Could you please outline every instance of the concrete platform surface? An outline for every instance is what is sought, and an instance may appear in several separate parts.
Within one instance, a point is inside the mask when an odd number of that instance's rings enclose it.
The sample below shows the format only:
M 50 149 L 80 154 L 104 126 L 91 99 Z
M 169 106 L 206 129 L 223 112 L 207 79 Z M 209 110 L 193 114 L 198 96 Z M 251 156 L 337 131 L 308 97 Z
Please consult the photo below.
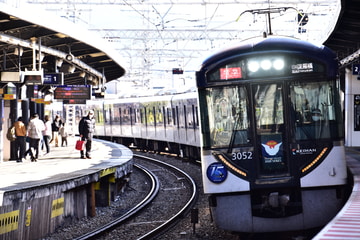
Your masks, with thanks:
M 122 164 L 131 158 L 132 152 L 121 145 L 94 139 L 92 147 L 91 159 L 80 159 L 80 151 L 75 149 L 75 142 L 80 138 L 76 137 L 68 137 L 68 147 L 55 147 L 52 143 L 51 145 L 49 154 L 41 153 L 37 162 L 31 162 L 29 155 L 24 162 L 19 163 L 15 161 L 0 162 L 0 192 L 17 190 L 25 188 L 36 187 L 56 181 L 62 181 L 91 173 L 93 171 L 97 171 L 101 168 L 105 169 L 109 167 Z

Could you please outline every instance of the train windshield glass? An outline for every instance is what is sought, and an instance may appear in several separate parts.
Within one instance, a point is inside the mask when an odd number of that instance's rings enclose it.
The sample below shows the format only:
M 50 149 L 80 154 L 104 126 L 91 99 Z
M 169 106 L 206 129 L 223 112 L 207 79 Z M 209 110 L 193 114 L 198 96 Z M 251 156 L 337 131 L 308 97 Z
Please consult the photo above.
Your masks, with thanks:
M 208 110 L 209 116 L 210 143 L 212 147 L 228 147 L 231 141 L 234 146 L 248 143 L 249 122 L 248 117 L 248 108 L 247 110 L 248 103 L 247 90 L 243 87 L 236 86 L 232 87 L 224 87 L 207 89 L 206 96 Z
M 255 107 L 256 123 L 257 131 L 262 133 L 277 132 L 281 132 L 283 131 L 279 128 L 283 128 L 284 121 L 283 114 L 282 86 L 277 84 L 269 84 L 265 85 L 258 85 L 254 86 L 254 95 Z
M 325 82 L 316 82 L 306 83 L 298 82 L 291 85 L 290 90 L 291 103 L 295 113 L 294 115 L 295 121 L 295 139 L 298 140 L 325 139 L 342 137 L 342 131 L 337 131 L 333 129 L 339 129 L 336 125 L 340 124 L 338 119 L 342 119 L 336 115 L 340 113 L 340 106 L 335 104 L 335 99 L 333 88 L 334 90 L 333 82 L 323 81 Z

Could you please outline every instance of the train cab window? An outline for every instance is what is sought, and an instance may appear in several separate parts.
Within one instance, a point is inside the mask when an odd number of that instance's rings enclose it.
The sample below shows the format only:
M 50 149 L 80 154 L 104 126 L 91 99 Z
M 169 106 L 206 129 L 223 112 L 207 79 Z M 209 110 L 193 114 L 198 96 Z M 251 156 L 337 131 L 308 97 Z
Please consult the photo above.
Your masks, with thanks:
M 236 146 L 247 144 L 250 142 L 248 134 L 250 125 L 248 115 L 248 96 L 245 87 L 233 86 L 229 87 L 224 87 L 207 89 L 206 96 L 208 111 L 210 113 L 208 117 L 210 136 L 210 145 L 213 147 L 229 147 L 229 145 Z
M 284 141 L 284 105 L 282 91 L 283 93 L 283 88 L 282 84 L 262 84 L 260 85 L 253 85 L 254 102 L 255 112 L 256 135 L 259 148 L 260 160 L 260 174 L 264 175 L 269 174 L 284 174 L 288 170 L 286 157 L 284 153 L 283 143 Z
M 275 84 L 269 84 L 265 85 L 255 85 L 254 90 L 255 113 L 257 133 L 260 134 L 279 132 L 283 132 L 284 119 L 283 114 L 282 86 Z
M 341 129 L 339 122 L 341 118 L 339 115 L 340 111 L 340 106 L 335 105 L 335 97 L 333 94 L 334 82 L 324 81 L 325 82 L 295 83 L 290 86 L 290 94 L 293 111 L 292 117 L 295 127 L 295 131 L 294 135 L 296 140 L 322 139 L 337 138 L 342 136 L 342 131 L 338 131 Z

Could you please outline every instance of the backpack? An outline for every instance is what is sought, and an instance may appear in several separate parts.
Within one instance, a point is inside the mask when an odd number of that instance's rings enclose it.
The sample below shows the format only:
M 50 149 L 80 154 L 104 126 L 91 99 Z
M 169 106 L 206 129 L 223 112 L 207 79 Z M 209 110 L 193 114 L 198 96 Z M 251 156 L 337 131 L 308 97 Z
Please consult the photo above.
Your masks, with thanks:
M 15 130 L 15 126 L 11 126 L 13 127 L 8 128 L 6 136 L 9 141 L 15 141 L 16 139 Z

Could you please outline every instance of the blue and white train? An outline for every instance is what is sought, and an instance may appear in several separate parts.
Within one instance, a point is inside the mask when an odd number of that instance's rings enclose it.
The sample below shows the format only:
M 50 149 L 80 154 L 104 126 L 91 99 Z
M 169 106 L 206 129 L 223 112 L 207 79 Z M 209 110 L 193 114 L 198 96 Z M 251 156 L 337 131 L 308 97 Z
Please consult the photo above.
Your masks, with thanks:
M 289 38 L 269 37 L 252 39 L 217 53 L 206 59 L 197 73 L 197 80 L 202 140 L 202 167 L 204 191 L 210 195 L 210 207 L 215 222 L 220 228 L 237 232 L 266 232 L 300 230 L 322 226 L 328 222 L 341 208 L 346 198 L 347 171 L 345 159 L 344 135 L 337 56 L 325 46 L 318 46 L 302 41 Z

